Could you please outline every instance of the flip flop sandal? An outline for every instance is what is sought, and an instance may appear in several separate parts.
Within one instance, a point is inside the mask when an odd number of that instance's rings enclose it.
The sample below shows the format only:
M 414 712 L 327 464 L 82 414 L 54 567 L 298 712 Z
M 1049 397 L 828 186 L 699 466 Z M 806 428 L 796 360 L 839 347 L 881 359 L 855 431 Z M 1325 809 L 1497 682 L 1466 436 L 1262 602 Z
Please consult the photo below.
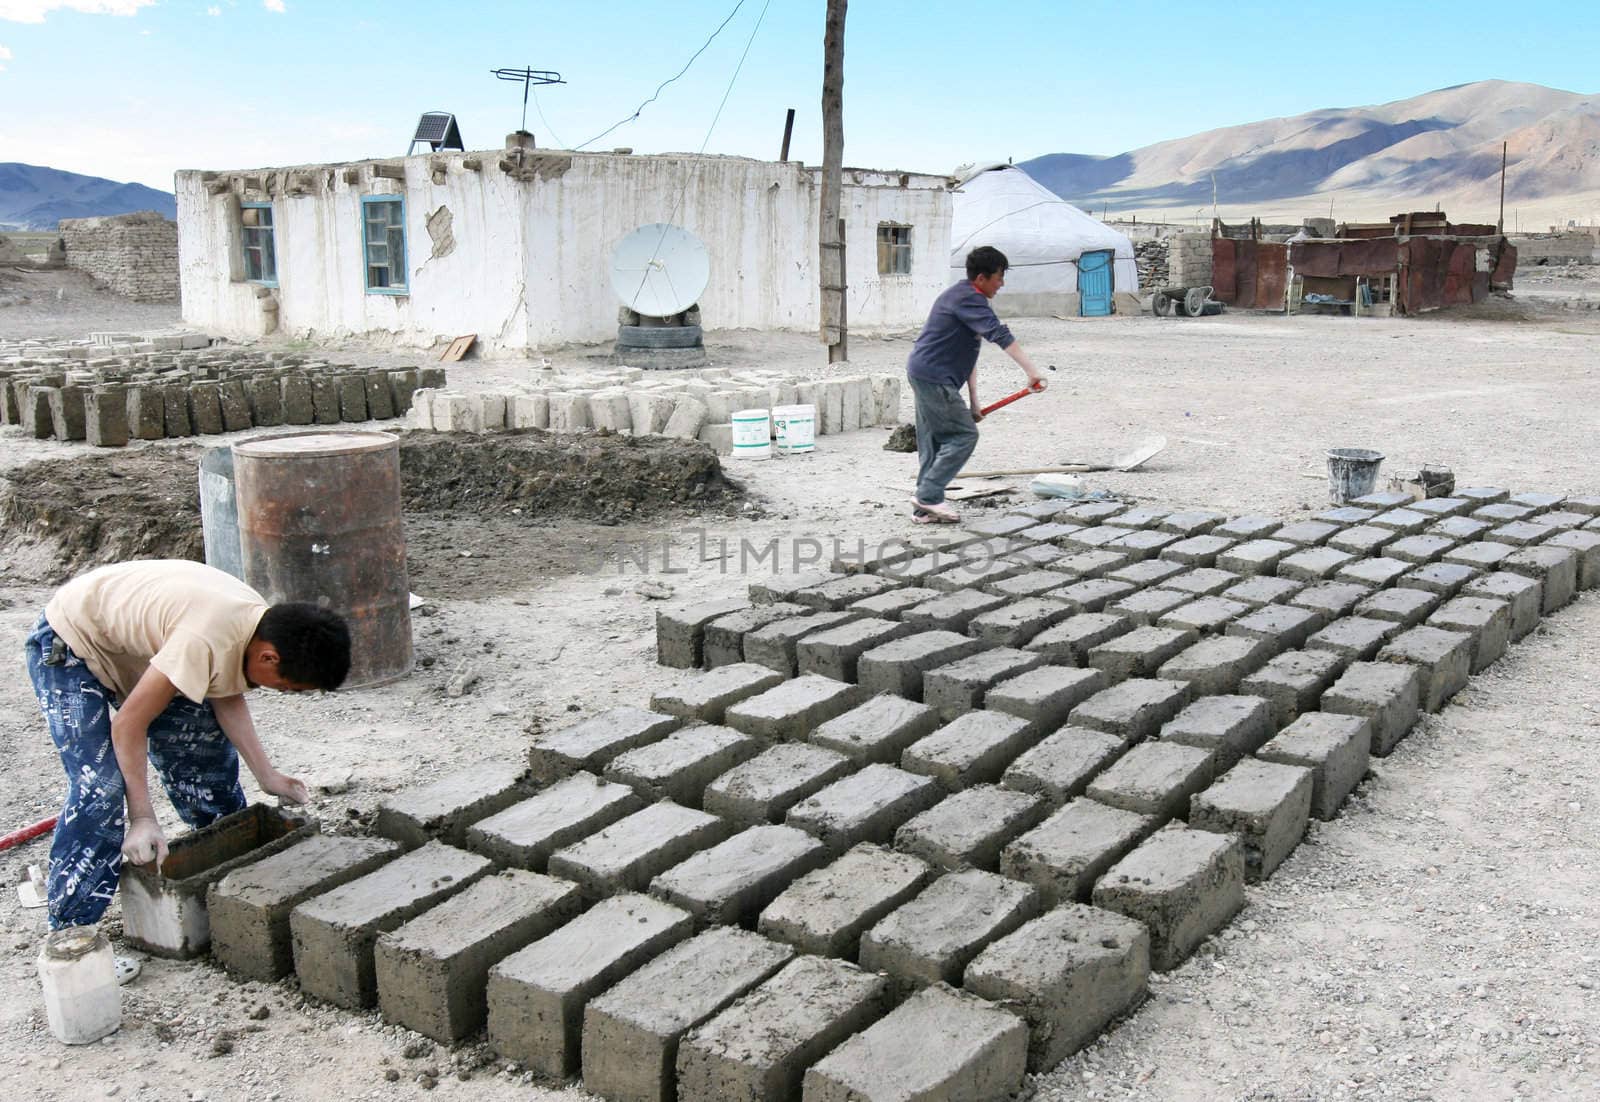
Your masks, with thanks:
M 114 961 L 114 975 L 118 985 L 126 985 L 139 976 L 142 970 L 142 962 L 136 958 L 121 956 L 115 956 Z

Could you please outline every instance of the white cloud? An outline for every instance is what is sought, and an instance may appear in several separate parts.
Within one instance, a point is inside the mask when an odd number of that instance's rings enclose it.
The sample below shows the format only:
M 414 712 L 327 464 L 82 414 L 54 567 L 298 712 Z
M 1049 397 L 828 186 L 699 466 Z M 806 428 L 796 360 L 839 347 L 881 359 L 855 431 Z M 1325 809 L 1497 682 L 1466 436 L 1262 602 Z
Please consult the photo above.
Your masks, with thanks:
M 263 0 L 263 5 L 268 11 L 280 14 L 284 14 L 286 10 L 284 0 Z
M 4 71 L 5 67 L 3 62 L 11 60 L 13 56 L 11 50 L 0 44 L 0 71 Z
M 211 17 L 219 17 L 222 13 L 221 8 L 213 4 L 206 9 L 206 14 Z
M 59 9 L 71 10 L 86 14 L 105 14 L 121 16 L 133 16 L 139 9 L 154 5 L 155 0 L 0 0 L 0 20 L 24 23 L 43 23 L 47 12 Z

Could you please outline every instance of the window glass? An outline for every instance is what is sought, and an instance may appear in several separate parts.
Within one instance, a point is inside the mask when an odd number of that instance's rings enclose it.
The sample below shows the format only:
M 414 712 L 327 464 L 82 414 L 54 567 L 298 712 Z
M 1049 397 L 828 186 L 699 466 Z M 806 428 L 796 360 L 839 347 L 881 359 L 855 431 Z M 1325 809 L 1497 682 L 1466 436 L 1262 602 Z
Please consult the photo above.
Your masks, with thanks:
M 398 291 L 405 289 L 406 257 L 403 200 L 386 198 L 363 199 L 363 239 L 367 290 Z

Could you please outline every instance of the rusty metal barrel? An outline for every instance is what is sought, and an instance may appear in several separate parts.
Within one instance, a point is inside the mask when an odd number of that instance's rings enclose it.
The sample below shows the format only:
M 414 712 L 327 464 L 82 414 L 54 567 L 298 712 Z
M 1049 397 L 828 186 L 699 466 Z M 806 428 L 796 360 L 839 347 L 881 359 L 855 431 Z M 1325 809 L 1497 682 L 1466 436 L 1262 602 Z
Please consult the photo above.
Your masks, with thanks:
M 382 684 L 408 674 L 414 662 L 401 501 L 398 438 L 389 433 L 313 431 L 251 438 L 233 445 L 238 523 L 244 580 L 272 603 L 307 602 L 340 612 L 348 621 L 352 637 L 352 665 L 344 687 L 354 689 Z

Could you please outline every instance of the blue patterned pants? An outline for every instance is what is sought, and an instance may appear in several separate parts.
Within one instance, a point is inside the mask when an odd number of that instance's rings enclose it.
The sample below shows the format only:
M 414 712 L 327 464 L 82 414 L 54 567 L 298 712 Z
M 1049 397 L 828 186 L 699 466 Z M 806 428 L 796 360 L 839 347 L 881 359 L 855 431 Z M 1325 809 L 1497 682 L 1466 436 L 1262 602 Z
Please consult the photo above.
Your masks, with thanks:
M 48 918 L 50 929 L 97 923 L 108 906 L 119 882 L 125 821 L 125 785 L 111 743 L 111 713 L 116 697 L 54 633 L 43 614 L 23 647 L 29 675 L 68 779 L 67 795 L 54 832 L 48 882 Z M 200 828 L 245 806 L 235 750 L 222 731 L 210 703 L 195 704 L 180 695 L 148 726 L 148 754 L 179 816 L 191 827 Z

